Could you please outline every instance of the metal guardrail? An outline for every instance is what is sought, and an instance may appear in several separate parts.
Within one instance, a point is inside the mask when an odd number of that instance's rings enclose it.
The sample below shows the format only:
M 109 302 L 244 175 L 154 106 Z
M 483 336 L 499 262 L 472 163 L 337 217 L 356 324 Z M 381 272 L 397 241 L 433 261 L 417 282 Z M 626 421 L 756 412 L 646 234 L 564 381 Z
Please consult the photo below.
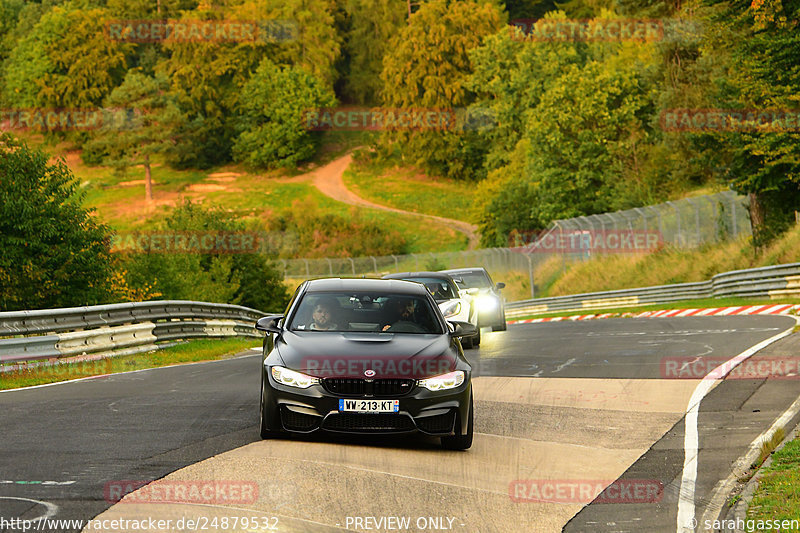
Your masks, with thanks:
M 757 297 L 780 298 L 790 296 L 800 296 L 800 263 L 789 264 L 726 272 L 714 276 L 709 281 L 590 293 L 556 297 L 530 299 L 506 304 L 506 314 L 509 318 L 560 311 L 575 311 L 617 307 L 630 307 L 671 302 L 680 300 L 731 297 Z
M 0 313 L 0 371 L 14 368 L 16 363 L 46 360 L 90 360 L 157 349 L 165 342 L 195 338 L 238 336 L 261 337 L 261 333 L 254 328 L 255 322 L 266 313 L 240 306 L 189 301 L 154 301 L 59 309 Z M 800 263 L 720 273 L 708 281 L 526 300 L 508 303 L 505 309 L 508 318 L 558 311 L 573 311 L 613 307 L 629 307 L 691 299 L 730 297 L 764 297 L 775 298 L 800 295 Z
M 190 301 L 168 300 L 82 307 L 11 312 L 0 312 L 0 371 L 16 368 L 16 366 L 5 367 L 1 365 L 44 360 L 52 361 L 89 360 L 153 350 L 162 347 L 164 342 L 206 337 L 222 337 L 235 336 L 260 337 L 264 335 L 255 329 L 255 322 L 267 313 L 241 306 Z

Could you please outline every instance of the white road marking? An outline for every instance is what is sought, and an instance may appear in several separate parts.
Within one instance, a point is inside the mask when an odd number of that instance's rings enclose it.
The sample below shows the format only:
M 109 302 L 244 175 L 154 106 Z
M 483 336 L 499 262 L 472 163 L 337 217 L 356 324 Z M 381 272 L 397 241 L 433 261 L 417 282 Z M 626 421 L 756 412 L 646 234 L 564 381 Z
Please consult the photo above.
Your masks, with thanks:
M 747 452 L 735 462 L 732 471 L 728 478 L 716 486 L 709 503 L 703 515 L 703 525 L 708 520 L 712 522 L 718 517 L 727 498 L 738 479 L 747 473 L 749 466 L 756 462 L 761 452 L 762 443 L 771 441 L 772 436 L 779 428 L 783 428 L 800 410 L 800 396 L 788 407 L 775 422 L 752 442 Z
M 44 506 L 46 510 L 45 514 L 29 520 L 31 522 L 41 522 L 56 515 L 58 511 L 58 506 L 49 502 L 26 498 L 18 497 L 0 496 L 0 500 L 8 500 L 25 501 Z
M 759 343 L 720 365 L 705 376 L 695 389 L 688 404 L 685 417 L 684 458 L 683 473 L 680 486 L 676 529 L 677 533 L 690 533 L 695 530 L 691 525 L 695 519 L 695 488 L 697 476 L 697 464 L 699 443 L 697 422 L 699 411 L 699 406 L 702 400 L 715 384 L 717 380 L 708 376 L 725 376 L 743 361 L 767 346 L 791 334 L 793 326 L 784 331 Z M 800 317 L 795 317 L 796 322 L 800 324 Z
M 562 370 L 576 361 L 576 359 L 575 358 L 571 358 L 564 363 L 556 367 L 556 369 L 552 372 L 554 373 L 558 372 Z

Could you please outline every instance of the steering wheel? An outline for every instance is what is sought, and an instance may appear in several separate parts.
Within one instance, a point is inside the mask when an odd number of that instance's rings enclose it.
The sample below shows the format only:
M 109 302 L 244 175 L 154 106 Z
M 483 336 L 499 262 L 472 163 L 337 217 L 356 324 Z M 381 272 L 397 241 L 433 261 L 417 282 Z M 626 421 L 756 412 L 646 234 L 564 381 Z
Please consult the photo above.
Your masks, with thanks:
M 407 321 L 398 321 L 385 330 L 387 332 L 410 333 L 426 333 L 426 330 L 415 322 Z

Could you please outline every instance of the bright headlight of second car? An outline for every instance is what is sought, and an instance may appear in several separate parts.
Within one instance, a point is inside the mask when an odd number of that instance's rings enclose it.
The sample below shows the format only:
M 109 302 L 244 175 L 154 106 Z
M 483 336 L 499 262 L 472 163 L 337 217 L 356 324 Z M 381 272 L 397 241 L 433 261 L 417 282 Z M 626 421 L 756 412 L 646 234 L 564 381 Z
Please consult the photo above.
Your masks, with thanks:
M 304 389 L 319 383 L 319 379 L 302 373 L 279 366 L 271 366 L 271 372 L 273 379 L 279 383 L 285 385 Z
M 455 371 L 449 373 L 420 380 L 418 385 L 432 391 L 440 391 L 459 387 L 465 381 L 465 373 L 462 371 Z
M 454 301 L 448 303 L 440 308 L 445 318 L 449 318 L 450 317 L 458 314 L 461 310 L 461 303 L 458 301 Z
M 491 311 L 497 308 L 498 304 L 498 300 L 492 296 L 485 295 L 479 296 L 476 300 L 476 305 L 480 311 Z

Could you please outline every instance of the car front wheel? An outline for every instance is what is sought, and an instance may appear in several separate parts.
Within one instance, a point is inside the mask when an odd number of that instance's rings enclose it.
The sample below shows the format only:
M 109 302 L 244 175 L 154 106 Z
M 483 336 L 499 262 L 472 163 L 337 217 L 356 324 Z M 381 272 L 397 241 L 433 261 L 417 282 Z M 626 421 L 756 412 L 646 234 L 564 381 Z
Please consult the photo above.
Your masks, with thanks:
M 471 447 L 473 439 L 473 399 L 471 393 L 470 397 L 467 432 L 464 434 L 460 434 L 460 422 L 457 427 L 459 431 L 459 434 L 453 435 L 454 436 L 441 437 L 441 444 L 444 449 L 451 450 L 465 450 Z
M 280 423 L 275 413 L 270 409 L 265 400 L 264 387 L 262 382 L 261 392 L 260 413 L 260 435 L 262 439 L 269 439 L 281 436 L 283 433 L 274 429 L 280 427 Z

